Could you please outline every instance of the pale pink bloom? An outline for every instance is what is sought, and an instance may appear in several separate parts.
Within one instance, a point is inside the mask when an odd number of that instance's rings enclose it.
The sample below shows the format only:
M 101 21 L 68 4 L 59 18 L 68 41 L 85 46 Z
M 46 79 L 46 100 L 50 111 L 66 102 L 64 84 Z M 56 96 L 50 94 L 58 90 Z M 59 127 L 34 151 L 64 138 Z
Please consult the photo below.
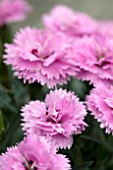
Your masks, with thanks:
M 29 83 L 38 82 L 42 84 L 43 85 L 47 83 L 47 86 L 50 88 L 54 86 L 58 83 L 61 84 L 66 83 L 70 76 L 76 75 L 76 68 L 73 64 L 70 45 L 66 43 L 66 39 L 63 35 L 56 33 L 50 32 L 47 30 L 40 30 L 27 27 L 28 28 L 22 29 L 21 28 L 20 32 L 16 34 L 13 44 L 6 44 L 6 53 L 8 54 L 4 55 L 4 57 L 6 59 L 5 63 L 7 64 L 11 64 L 14 70 L 15 70 L 15 74 L 19 79 L 23 78 L 25 83 L 27 80 Z
M 94 37 L 85 37 L 75 42 L 73 49 L 73 55 L 75 59 L 74 60 L 76 65 L 79 69 L 79 72 L 77 76 L 79 79 L 86 80 L 90 81 L 91 83 L 95 83 L 99 81 L 102 81 L 106 83 L 111 83 L 113 80 L 113 38 L 108 37 L 104 36 L 98 36 Z
M 0 170 L 59 170 L 59 169 L 64 170 L 68 170 L 72 169 L 70 167 L 69 160 L 64 156 L 66 155 L 56 154 L 57 149 L 56 151 L 55 145 L 54 145 L 48 141 L 43 137 L 37 138 L 36 136 L 32 135 L 27 137 L 15 147 L 11 148 L 8 148 L 6 153 L 1 155 L 0 158 Z
M 108 36 L 109 36 L 113 37 L 113 21 L 111 20 L 112 21 L 107 20 L 109 21 L 106 20 L 104 21 L 98 21 L 98 33 L 101 34 Z
M 49 92 L 51 93 L 46 96 L 45 103 L 44 102 L 36 101 L 32 101 L 30 102 L 22 108 L 22 114 L 23 120 L 22 118 L 23 124 L 22 122 L 23 130 L 26 132 L 31 134 L 35 134 L 48 137 L 49 135 L 52 139 L 52 141 L 56 141 L 55 142 L 58 147 L 64 148 L 66 147 L 70 148 L 73 142 L 73 140 L 72 135 L 76 134 L 80 134 L 84 130 L 87 125 L 84 120 L 85 117 L 87 113 L 85 107 L 82 102 L 80 102 L 78 98 L 75 96 L 73 92 L 68 92 L 65 90 L 60 89 L 58 90 L 56 89 L 55 91 L 51 91 Z
M 112 133 L 113 136 L 113 88 L 112 84 L 111 86 L 106 86 L 102 83 L 98 83 L 100 84 L 96 84 L 96 88 L 94 88 L 91 92 L 89 96 L 87 96 L 87 103 L 86 101 L 89 111 L 90 109 L 91 113 L 95 118 L 99 123 L 100 121 L 100 126 L 101 128 L 105 128 L 106 129 L 106 133 Z
M 26 16 L 27 13 L 31 11 L 31 7 L 27 4 L 26 0 L 1 0 L 0 3 L 0 25 L 6 24 L 9 23 L 18 21 L 23 20 Z
M 84 13 L 77 12 L 70 8 L 66 6 L 62 5 L 57 5 L 48 13 L 50 14 L 44 14 L 42 17 L 43 22 L 46 27 L 53 30 L 58 31 L 65 33 L 69 35 L 75 35 L 79 36 L 92 34 L 96 32 L 97 30 L 97 25 L 96 21 L 86 14 Z

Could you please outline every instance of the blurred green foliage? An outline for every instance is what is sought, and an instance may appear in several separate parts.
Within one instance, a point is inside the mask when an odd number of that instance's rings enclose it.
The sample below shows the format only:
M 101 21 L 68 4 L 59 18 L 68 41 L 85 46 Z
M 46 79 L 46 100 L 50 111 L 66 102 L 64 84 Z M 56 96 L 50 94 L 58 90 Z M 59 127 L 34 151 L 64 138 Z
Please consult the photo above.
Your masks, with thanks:
M 4 53 L 4 48 L 3 44 L 6 42 L 11 42 L 12 38 L 11 33 L 8 27 L 4 26 L 0 30 L 0 111 L 0 152 L 5 152 L 7 147 L 13 145 L 22 140 L 24 135 L 21 129 L 21 122 L 20 111 L 21 107 L 25 105 L 28 101 L 37 99 L 44 100 L 45 96 L 49 91 L 46 86 L 43 87 L 39 84 L 35 83 L 30 85 L 26 84 L 14 77 L 12 72 L 11 67 L 4 65 L 2 56 Z M 60 153 L 64 153 L 70 158 L 72 167 L 73 170 L 113 170 L 113 139 L 112 135 L 106 135 L 103 130 L 99 128 L 99 123 L 89 114 L 86 118 L 86 122 L 88 123 L 88 127 L 83 134 L 74 136 L 74 144 L 70 150 L 66 149 L 67 150 L 59 150 Z M 89 93 L 92 87 L 88 82 L 83 82 L 75 79 L 71 79 L 67 84 L 68 85 L 58 86 L 75 92 L 80 99 L 81 100 L 85 100 L 85 96 Z

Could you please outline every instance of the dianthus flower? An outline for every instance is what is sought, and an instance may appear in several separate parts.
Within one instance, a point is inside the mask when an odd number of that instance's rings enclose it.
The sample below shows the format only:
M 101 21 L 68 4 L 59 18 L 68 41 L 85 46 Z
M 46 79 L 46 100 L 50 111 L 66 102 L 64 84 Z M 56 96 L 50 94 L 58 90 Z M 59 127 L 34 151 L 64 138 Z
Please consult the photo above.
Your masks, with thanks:
M 94 88 L 91 92 L 89 96 L 87 96 L 87 103 L 86 101 L 89 110 L 93 113 L 91 113 L 95 118 L 95 120 L 96 118 L 99 123 L 100 121 L 100 126 L 101 128 L 105 128 L 106 129 L 106 133 L 112 133 L 113 136 L 113 86 L 105 86 L 104 84 L 100 83 L 98 84 L 96 84 L 96 88 Z
M 47 83 L 48 87 L 50 88 L 54 86 L 58 83 L 61 84 L 66 83 L 70 76 L 72 76 L 76 74 L 76 69 L 73 65 L 71 52 L 70 48 L 70 44 L 65 42 L 66 40 L 64 36 L 60 34 L 50 32 L 46 30 L 42 30 L 34 29 L 28 27 L 24 29 L 23 29 L 18 33 L 16 35 L 14 39 L 14 43 L 12 44 L 6 44 L 6 53 L 8 54 L 4 55 L 4 57 L 6 59 L 5 63 L 7 64 L 11 64 L 13 68 L 15 71 L 15 75 L 17 75 L 19 79 L 23 78 L 25 83 L 27 80 L 29 83 L 38 82 L 42 84 L 43 85 Z
M 53 30 L 58 31 L 65 33 L 69 35 L 79 36 L 88 35 L 95 33 L 97 28 L 97 24 L 96 21 L 86 14 L 74 11 L 74 10 L 66 6 L 62 5 L 56 5 L 50 12 L 49 14 L 44 14 L 42 17 L 43 22 L 46 27 Z
M 75 62 L 79 69 L 79 72 L 77 76 L 79 79 L 86 80 L 90 81 L 90 82 L 95 84 L 98 81 L 102 81 L 107 83 L 111 83 L 113 80 L 113 39 L 109 37 L 103 36 L 97 36 L 95 37 L 85 37 L 80 40 L 77 41 L 74 46 L 74 52 L 73 56 L 75 57 Z
M 24 19 L 27 13 L 30 12 L 31 8 L 27 3 L 25 0 L 1 0 L 0 3 L 0 26 L 1 26 L 8 23 L 13 22 L 19 21 Z
M 80 134 L 84 130 L 87 125 L 84 121 L 84 118 L 87 113 L 86 112 L 85 107 L 82 102 L 80 102 L 78 98 L 72 92 L 68 92 L 65 90 L 60 89 L 58 90 L 56 89 L 55 91 L 51 91 L 49 92 L 51 93 L 46 96 L 45 103 L 44 102 L 36 101 L 32 101 L 26 105 L 22 108 L 22 114 L 23 120 L 22 118 L 23 124 L 22 122 L 23 130 L 28 133 L 35 134 L 48 137 L 49 136 L 51 137 L 52 141 L 54 141 L 58 147 L 64 148 L 66 147 L 70 148 L 73 142 L 72 134 Z
M 59 169 L 64 170 L 68 170 L 72 169 L 70 167 L 69 160 L 64 156 L 66 155 L 56 154 L 56 149 L 54 145 L 53 145 L 43 137 L 37 138 L 37 137 L 32 135 L 27 137 L 21 142 L 16 146 L 11 148 L 8 148 L 6 153 L 1 155 L 0 158 L 0 170 L 40 170 L 59 170 Z
M 98 24 L 98 33 L 108 36 L 113 37 L 113 21 L 99 21 Z

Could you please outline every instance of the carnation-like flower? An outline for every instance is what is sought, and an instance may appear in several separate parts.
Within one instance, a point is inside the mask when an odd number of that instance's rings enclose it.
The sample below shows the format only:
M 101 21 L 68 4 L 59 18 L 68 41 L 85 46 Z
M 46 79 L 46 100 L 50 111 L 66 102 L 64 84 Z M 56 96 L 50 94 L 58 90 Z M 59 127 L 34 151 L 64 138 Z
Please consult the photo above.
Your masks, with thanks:
M 95 118 L 95 120 L 96 118 L 99 123 L 100 121 L 100 126 L 101 128 L 105 128 L 106 129 L 106 133 L 112 133 L 113 136 L 113 86 L 105 86 L 104 84 L 100 83 L 95 85 L 97 87 L 92 90 L 90 95 L 88 96 L 87 97 L 87 103 L 86 101 L 89 110 L 93 113 L 91 113 Z
M 44 102 L 36 101 L 32 101 L 26 105 L 22 108 L 22 114 L 23 120 L 22 118 L 23 124 L 22 122 L 23 130 L 26 132 L 32 134 L 36 134 L 39 136 L 43 136 L 43 135 L 47 137 L 50 136 L 57 146 L 63 148 L 67 147 L 70 148 L 73 142 L 72 134 L 80 134 L 84 130 L 87 125 L 84 121 L 84 117 L 85 117 L 87 113 L 86 112 L 85 107 L 82 102 L 80 102 L 78 98 L 75 96 L 73 92 L 68 92 L 65 90 L 60 89 L 58 90 L 56 89 L 55 91 L 51 91 L 49 92 L 51 93 L 46 96 L 45 103 Z
M 98 24 L 98 33 L 108 36 L 112 37 L 111 36 L 113 37 L 113 21 L 108 21 L 110 20 L 106 21 L 99 21 Z
M 69 35 L 76 35 L 78 36 L 87 35 L 85 34 L 89 35 L 95 33 L 97 30 L 97 25 L 96 21 L 86 14 L 74 11 L 74 10 L 66 6 L 62 5 L 56 5 L 50 12 L 49 14 L 44 14 L 42 17 L 43 22 L 46 27 L 53 30 L 58 31 L 65 33 Z
M 79 72 L 77 76 L 79 79 L 86 80 L 90 81 L 90 82 L 95 84 L 98 81 L 102 81 L 107 83 L 111 83 L 113 80 L 113 38 L 108 37 L 104 36 L 94 36 L 92 37 L 85 37 L 77 41 L 74 46 L 74 51 L 73 56 L 75 57 L 74 61 L 75 59 L 76 66 L 78 66 L 79 70 Z
M 59 170 L 59 169 L 64 170 L 68 170 L 72 169 L 70 167 L 69 160 L 64 156 L 66 155 L 56 154 L 56 150 L 55 146 L 48 141 L 43 137 L 37 138 L 37 137 L 33 135 L 27 137 L 17 146 L 12 148 L 8 148 L 6 153 L 1 155 L 0 158 L 0 170 Z
M 54 86 L 58 83 L 61 84 L 66 83 L 70 76 L 76 75 L 76 68 L 73 64 L 73 63 L 70 44 L 66 43 L 66 39 L 63 35 L 55 33 L 50 32 L 46 30 L 42 30 L 34 29 L 28 27 L 24 29 L 23 29 L 18 33 L 16 35 L 14 39 L 14 43 L 12 44 L 6 44 L 6 53 L 8 54 L 4 55 L 4 57 L 6 59 L 5 63 L 7 64 L 11 64 L 14 70 L 15 70 L 15 74 L 19 79 L 23 78 L 25 83 L 27 80 L 29 83 L 38 82 L 42 84 L 43 85 L 47 83 L 47 84 L 49 88 Z
M 31 11 L 31 7 L 27 4 L 26 0 L 1 0 L 0 3 L 0 25 L 2 25 L 8 23 L 19 21 L 24 19 L 27 13 Z

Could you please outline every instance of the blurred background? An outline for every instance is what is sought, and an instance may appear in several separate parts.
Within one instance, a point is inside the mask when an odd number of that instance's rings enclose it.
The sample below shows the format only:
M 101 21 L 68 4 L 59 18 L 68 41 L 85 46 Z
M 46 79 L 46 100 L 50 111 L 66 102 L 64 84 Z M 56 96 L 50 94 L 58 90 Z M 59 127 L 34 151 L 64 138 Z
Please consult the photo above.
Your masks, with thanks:
M 28 0 L 29 3 L 33 6 L 33 10 L 32 12 L 27 18 L 24 22 L 20 22 L 11 24 L 13 27 L 14 32 L 18 30 L 21 27 L 28 25 L 33 26 L 42 27 L 41 20 L 41 18 L 42 14 L 47 13 L 54 5 L 59 4 L 64 4 L 69 6 L 78 11 L 81 11 L 89 14 L 93 17 L 99 19 L 113 19 L 113 0 Z

